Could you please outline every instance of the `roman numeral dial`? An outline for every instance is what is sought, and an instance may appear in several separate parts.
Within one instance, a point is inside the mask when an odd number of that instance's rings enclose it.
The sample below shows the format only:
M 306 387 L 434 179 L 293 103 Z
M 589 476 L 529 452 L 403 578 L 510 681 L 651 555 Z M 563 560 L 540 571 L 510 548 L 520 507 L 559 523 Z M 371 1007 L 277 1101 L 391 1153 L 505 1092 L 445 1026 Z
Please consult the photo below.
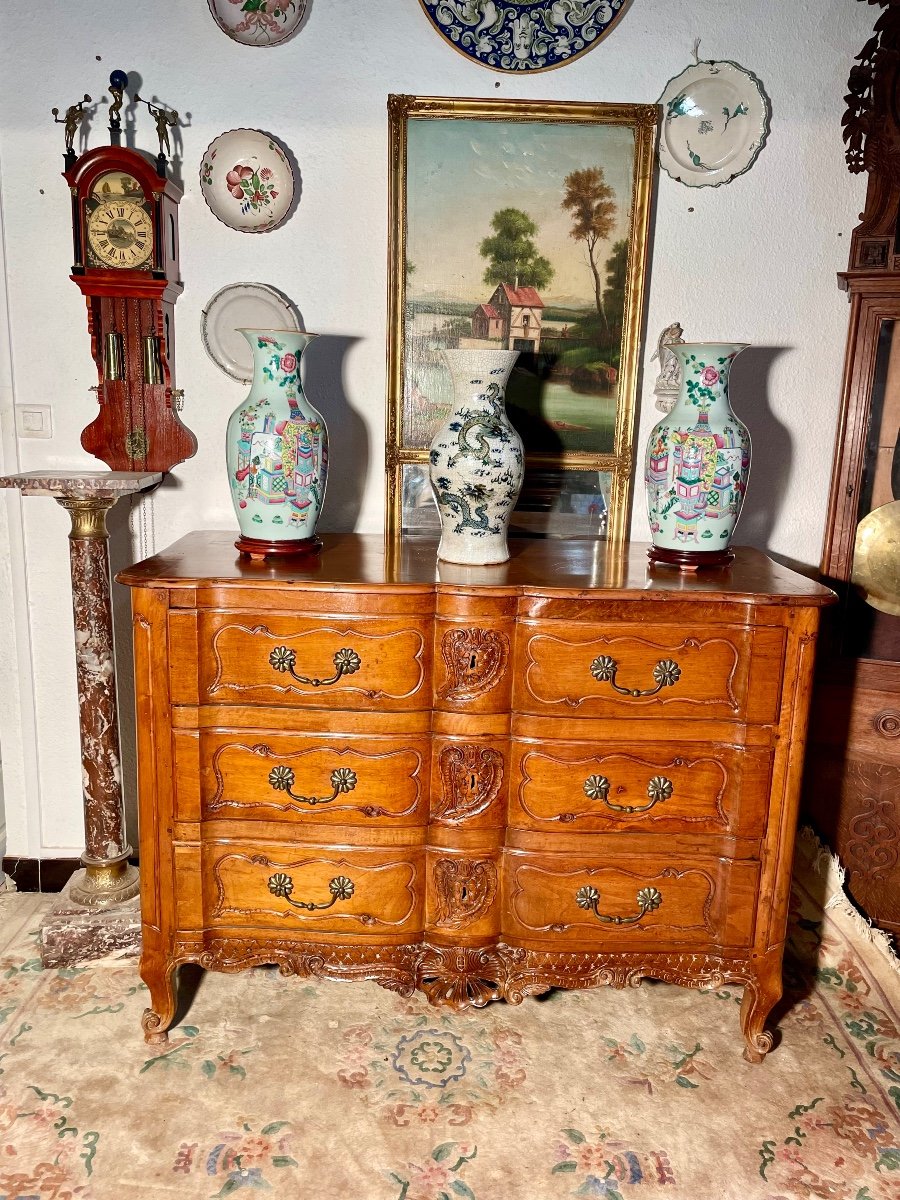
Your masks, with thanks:
M 101 202 L 93 210 L 88 218 L 87 233 L 88 244 L 99 265 L 122 269 L 133 269 L 143 267 L 151 257 L 153 248 L 153 230 L 150 214 L 140 204 L 127 200 L 118 200 L 114 202 Z

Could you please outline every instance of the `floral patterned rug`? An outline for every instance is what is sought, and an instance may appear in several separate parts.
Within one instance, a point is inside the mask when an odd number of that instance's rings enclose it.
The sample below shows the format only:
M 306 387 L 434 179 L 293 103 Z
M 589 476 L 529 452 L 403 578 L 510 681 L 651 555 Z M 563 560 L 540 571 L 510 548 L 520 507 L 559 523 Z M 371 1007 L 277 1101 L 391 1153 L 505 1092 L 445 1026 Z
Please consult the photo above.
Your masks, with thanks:
M 38 923 L 52 896 L 0 895 L 0 1200 L 106 1200 L 221 1197 L 267 1191 L 272 1197 L 371 1200 L 561 1200 L 565 1198 L 733 1200 L 898 1200 L 900 1189 L 900 974 L 845 902 L 822 911 L 823 877 L 807 869 L 795 885 L 786 1000 L 779 1008 L 780 1041 L 761 1067 L 744 1063 L 738 1027 L 739 988 L 699 993 L 657 983 L 637 989 L 565 993 L 453 1016 L 366 984 L 308 983 L 262 968 L 237 976 L 194 974 L 197 996 L 166 1047 L 145 1047 L 138 1024 L 146 995 L 133 960 L 42 972 L 36 945 Z

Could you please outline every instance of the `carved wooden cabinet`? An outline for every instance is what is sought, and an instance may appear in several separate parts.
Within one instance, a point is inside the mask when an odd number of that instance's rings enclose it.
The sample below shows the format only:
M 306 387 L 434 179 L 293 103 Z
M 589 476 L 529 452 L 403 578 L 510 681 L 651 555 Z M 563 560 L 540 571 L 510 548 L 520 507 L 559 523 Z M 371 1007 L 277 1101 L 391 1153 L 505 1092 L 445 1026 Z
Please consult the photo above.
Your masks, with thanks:
M 811 674 L 820 608 L 832 593 L 745 549 L 730 567 L 695 575 L 647 565 L 645 546 L 612 556 L 597 542 L 515 542 L 510 563 L 486 569 L 435 564 L 435 543 L 412 541 L 386 557 L 379 538 L 330 534 L 320 560 L 302 568 L 239 561 L 227 533 L 201 533 L 118 576 L 132 587 L 138 707 L 144 977 L 152 999 L 143 1023 L 148 1040 L 162 1040 L 175 1012 L 174 969 L 188 960 L 221 971 L 274 962 L 288 973 L 374 981 L 405 994 L 421 987 L 433 1002 L 462 1007 L 568 987 L 636 984 L 645 975 L 700 988 L 731 980 L 746 983 L 741 1019 L 748 1059 L 758 1062 L 773 1043 L 763 1022 L 781 992 L 781 964 Z

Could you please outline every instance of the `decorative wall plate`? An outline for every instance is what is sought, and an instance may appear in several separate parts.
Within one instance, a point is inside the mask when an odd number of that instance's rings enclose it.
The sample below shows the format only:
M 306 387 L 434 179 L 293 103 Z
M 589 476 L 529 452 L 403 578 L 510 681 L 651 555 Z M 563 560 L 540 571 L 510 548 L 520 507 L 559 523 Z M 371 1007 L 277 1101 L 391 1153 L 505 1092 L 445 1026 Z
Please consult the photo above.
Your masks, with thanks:
M 761 150 L 769 131 L 770 105 L 760 82 L 752 73 L 730 61 L 702 61 L 692 65 L 668 82 L 659 100 L 663 107 L 663 120 L 660 134 L 659 163 L 669 175 L 688 186 L 716 186 L 727 183 L 750 168 Z
M 303 329 L 300 317 L 291 301 L 275 288 L 267 284 L 242 282 L 226 285 L 211 297 L 201 314 L 201 337 L 206 351 L 219 368 L 236 381 L 246 384 L 252 383 L 254 363 L 252 349 L 239 329 Z
M 294 190 L 294 178 L 292 168 L 281 146 L 268 134 L 259 130 L 240 128 L 220 134 L 206 149 L 200 168 L 201 191 L 208 206 L 216 217 L 231 228 L 242 232 L 257 233 L 265 232 L 277 226 L 286 216 L 291 206 Z
M 438 32 L 456 49 L 481 65 L 504 72 L 549 70 L 564 65 L 590 50 L 611 30 L 627 7 L 629 0 L 490 0 L 420 0 L 423 9 Z
M 303 20 L 307 6 L 307 0 L 208 0 L 209 9 L 219 28 L 235 41 L 252 46 L 272 46 L 283 42 L 293 34 Z

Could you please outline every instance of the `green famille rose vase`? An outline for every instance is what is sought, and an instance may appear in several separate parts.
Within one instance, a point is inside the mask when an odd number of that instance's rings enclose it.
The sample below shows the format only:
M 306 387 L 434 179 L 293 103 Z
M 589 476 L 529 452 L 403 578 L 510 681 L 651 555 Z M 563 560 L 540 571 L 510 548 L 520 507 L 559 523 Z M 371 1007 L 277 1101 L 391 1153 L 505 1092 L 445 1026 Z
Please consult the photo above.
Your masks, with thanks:
M 323 419 L 305 396 L 299 375 L 302 355 L 316 335 L 294 330 L 240 329 L 253 350 L 254 372 L 249 394 L 228 420 L 226 454 L 231 495 L 242 535 L 235 544 L 242 553 L 262 558 L 312 553 L 320 546 L 316 533 L 326 484 L 327 462 L 327 433 Z
M 729 343 L 683 343 L 670 346 L 681 367 L 682 381 L 674 408 L 657 423 L 650 435 L 645 460 L 645 479 L 652 540 L 651 560 L 687 567 L 718 566 L 734 557 L 729 547 L 745 495 L 750 466 L 750 435 L 744 423 L 732 412 L 729 400 L 729 374 L 734 359 L 747 344 Z

